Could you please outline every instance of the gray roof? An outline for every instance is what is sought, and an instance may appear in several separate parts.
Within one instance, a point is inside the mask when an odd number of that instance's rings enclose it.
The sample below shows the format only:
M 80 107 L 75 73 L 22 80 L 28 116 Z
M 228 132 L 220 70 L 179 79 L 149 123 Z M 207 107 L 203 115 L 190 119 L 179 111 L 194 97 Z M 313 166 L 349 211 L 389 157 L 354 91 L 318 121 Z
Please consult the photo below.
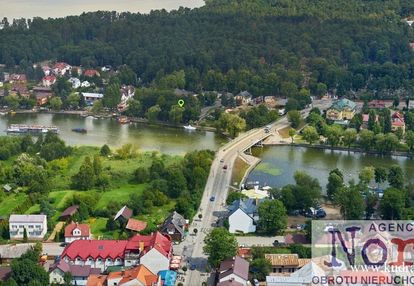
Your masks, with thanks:
M 18 258 L 28 250 L 35 246 L 35 243 L 21 243 L 17 244 L 8 244 L 0 245 L 0 257 L 8 259 L 11 259 Z M 60 246 L 60 242 L 58 243 L 53 242 L 51 243 L 42 243 L 42 247 L 43 247 L 42 253 L 45 254 L 49 256 L 56 256 L 61 255 L 64 249 L 64 247 Z
M 236 200 L 228 207 L 229 211 L 229 216 L 239 209 L 243 211 L 248 215 L 252 217 L 256 214 L 258 209 L 258 205 L 263 200 L 259 200 L 248 198 L 250 199 L 241 200 L 243 199 Z
M 30 222 L 39 223 L 43 223 L 46 219 L 46 215 L 39 214 L 33 215 L 22 215 L 12 214 L 11 216 L 10 214 L 9 222 L 12 223 L 26 223 Z
M 69 272 L 71 273 L 73 277 L 87 277 L 91 275 L 92 274 L 100 274 L 100 269 L 96 268 L 93 268 L 89 265 L 77 265 L 69 264 L 63 260 L 60 260 L 60 261 L 51 266 L 51 271 L 52 271 L 57 268 L 58 268 L 63 272 Z
M 252 97 L 252 94 L 247 91 L 243 91 L 241 92 L 236 96 L 248 97 Z
M 249 268 L 249 262 L 248 262 L 244 259 L 238 256 L 237 256 L 230 259 L 228 259 L 224 261 L 220 264 L 219 273 L 219 278 L 220 280 L 225 277 L 230 276 L 228 275 L 234 274 L 240 277 L 245 280 L 248 280 Z
M 186 222 L 183 216 L 178 213 L 175 210 L 164 222 L 161 227 L 161 231 L 164 231 L 173 227 L 179 232 L 183 235 Z

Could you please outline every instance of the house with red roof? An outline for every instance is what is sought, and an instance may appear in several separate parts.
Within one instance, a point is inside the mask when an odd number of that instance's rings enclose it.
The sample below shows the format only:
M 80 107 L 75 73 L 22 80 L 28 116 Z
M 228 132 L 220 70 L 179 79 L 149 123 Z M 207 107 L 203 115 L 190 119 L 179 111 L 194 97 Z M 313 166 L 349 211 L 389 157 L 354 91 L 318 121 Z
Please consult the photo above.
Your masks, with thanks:
M 135 220 L 137 219 L 130 218 L 128 221 L 127 226 L 126 224 L 126 229 L 137 232 L 139 232 L 145 229 L 147 225 L 147 223 L 143 221 Z
M 405 123 L 403 115 L 397 111 L 391 116 L 391 127 L 392 131 L 397 131 L 395 130 L 401 129 L 405 134 Z
M 53 75 L 50 75 L 43 77 L 42 81 L 42 85 L 45 87 L 49 87 L 53 85 L 56 81 L 56 77 Z
M 65 227 L 65 233 L 64 231 L 65 241 L 66 243 L 70 243 L 76 240 L 88 240 L 92 239 L 90 229 L 88 224 L 84 224 L 72 223 Z
M 66 262 L 78 265 L 90 265 L 91 267 L 100 268 L 103 272 L 110 266 L 122 266 L 129 267 L 141 264 L 145 265 L 151 272 L 156 273 L 161 270 L 169 269 L 169 265 L 172 254 L 172 243 L 170 238 L 158 232 L 148 235 L 136 235 L 127 240 L 75 240 L 65 248 L 61 256 Z
M 71 71 L 72 67 L 68 64 L 64 62 L 57 62 L 54 66 L 52 70 L 55 75 L 58 76 L 62 76 L 66 74 L 66 73 Z
M 161 285 L 159 277 L 155 274 L 151 272 L 148 268 L 143 265 L 138 266 L 131 269 L 122 271 L 114 272 L 109 273 L 107 277 L 107 285 L 117 285 L 122 286 L 133 285 L 152 286 L 156 286 Z
M 84 71 L 83 75 L 86 77 L 92 77 L 96 76 L 99 77 L 100 75 L 100 73 L 96 70 L 92 69 L 88 69 Z

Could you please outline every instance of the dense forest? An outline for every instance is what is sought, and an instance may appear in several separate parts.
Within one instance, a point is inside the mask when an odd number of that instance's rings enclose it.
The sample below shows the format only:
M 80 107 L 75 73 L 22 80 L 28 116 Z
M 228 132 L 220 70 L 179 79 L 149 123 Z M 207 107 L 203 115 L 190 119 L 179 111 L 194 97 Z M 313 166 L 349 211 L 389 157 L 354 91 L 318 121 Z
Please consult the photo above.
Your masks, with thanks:
M 307 88 L 312 95 L 320 95 L 328 91 L 341 95 L 375 97 L 379 98 L 410 95 L 414 88 L 414 54 L 408 43 L 414 42 L 413 29 L 401 19 L 414 14 L 414 2 L 408 0 L 207 0 L 205 6 L 197 9 L 182 8 L 169 12 L 161 10 L 145 14 L 106 12 L 96 12 L 56 19 L 26 19 L 3 20 L 3 28 L 0 32 L 0 62 L 11 68 L 18 64 L 21 69 L 42 60 L 58 60 L 85 67 L 129 65 L 138 75 L 143 85 L 147 85 L 179 72 L 185 74 L 184 88 L 195 91 L 204 90 L 223 90 L 235 93 L 247 89 L 256 96 L 261 95 L 300 96 L 300 89 Z

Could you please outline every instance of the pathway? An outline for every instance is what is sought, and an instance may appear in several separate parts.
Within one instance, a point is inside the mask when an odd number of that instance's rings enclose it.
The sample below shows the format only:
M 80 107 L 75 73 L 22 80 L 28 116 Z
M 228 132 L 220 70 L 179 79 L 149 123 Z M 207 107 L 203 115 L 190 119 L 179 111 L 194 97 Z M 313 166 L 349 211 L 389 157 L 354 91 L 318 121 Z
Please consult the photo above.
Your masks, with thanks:
M 56 235 L 60 232 L 64 225 L 64 222 L 58 222 L 55 226 L 55 227 L 52 233 L 49 237 L 47 241 L 48 242 L 53 242 L 55 238 Z

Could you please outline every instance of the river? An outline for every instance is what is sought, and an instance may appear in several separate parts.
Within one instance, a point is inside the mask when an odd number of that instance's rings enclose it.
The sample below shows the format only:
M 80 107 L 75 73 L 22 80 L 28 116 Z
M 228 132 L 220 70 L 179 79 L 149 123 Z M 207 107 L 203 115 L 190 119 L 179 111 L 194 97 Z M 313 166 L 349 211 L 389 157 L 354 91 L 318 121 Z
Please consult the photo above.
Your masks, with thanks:
M 248 176 L 247 182 L 254 181 L 258 181 L 262 184 L 266 184 L 270 186 L 279 188 L 294 183 L 293 177 L 296 170 L 304 171 L 313 177 L 318 179 L 322 188 L 326 190 L 326 185 L 328 181 L 328 176 L 330 171 L 336 168 L 340 169 L 344 175 L 345 181 L 349 181 L 353 178 L 357 183 L 359 171 L 366 166 L 381 166 L 387 168 L 394 164 L 400 165 L 406 175 L 407 181 L 414 182 L 414 160 L 405 157 L 391 156 L 383 157 L 372 155 L 342 151 L 323 150 L 303 147 L 283 146 L 277 146 L 273 147 L 254 148 L 253 154 L 263 160 Z
M 49 114 L 41 114 L 18 114 L 10 116 L 4 116 L 0 117 L 0 134 L 5 135 L 7 126 L 11 124 L 31 124 L 54 125 L 59 128 L 59 136 L 70 145 L 82 145 L 101 146 L 105 144 L 115 147 L 128 143 L 134 144 L 144 151 L 155 150 L 162 153 L 182 155 L 189 151 L 205 149 L 216 150 L 225 140 L 213 132 L 195 131 L 187 131 L 182 128 L 174 128 L 148 125 L 135 123 L 131 124 L 121 125 L 114 119 L 101 119 L 85 118 L 75 115 Z M 87 134 L 82 134 L 71 131 L 72 128 L 83 128 L 87 129 Z

